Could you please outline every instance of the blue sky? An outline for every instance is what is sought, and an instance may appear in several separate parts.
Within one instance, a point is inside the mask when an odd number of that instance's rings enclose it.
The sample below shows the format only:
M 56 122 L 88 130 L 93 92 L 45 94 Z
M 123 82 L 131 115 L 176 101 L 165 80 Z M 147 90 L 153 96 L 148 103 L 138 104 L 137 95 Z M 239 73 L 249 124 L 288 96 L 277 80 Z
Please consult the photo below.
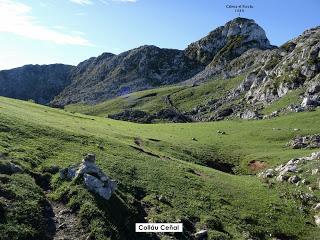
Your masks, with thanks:
M 227 9 L 226 5 L 250 4 L 254 6 L 240 16 L 254 19 L 258 24 L 264 28 L 272 44 L 279 45 L 299 35 L 306 29 L 320 25 L 320 0 L 288 0 L 284 1 L 274 0 L 202 0 L 0 0 L 0 69 L 6 69 L 21 66 L 25 64 L 44 64 L 57 63 L 76 64 L 90 57 L 99 55 L 103 52 L 119 53 L 146 44 L 151 44 L 161 47 L 183 49 L 190 43 L 199 39 L 215 28 L 238 16 L 233 10 Z

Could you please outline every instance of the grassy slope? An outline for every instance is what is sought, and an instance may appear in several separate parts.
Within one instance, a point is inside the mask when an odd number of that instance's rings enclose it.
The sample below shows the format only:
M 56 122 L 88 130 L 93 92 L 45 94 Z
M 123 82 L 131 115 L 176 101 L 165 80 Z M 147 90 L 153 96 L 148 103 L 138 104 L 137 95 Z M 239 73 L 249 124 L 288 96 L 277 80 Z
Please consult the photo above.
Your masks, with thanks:
M 208 83 L 202 84 L 198 86 L 184 89 L 180 91 L 175 94 L 173 94 L 171 98 L 175 106 L 182 111 L 190 111 L 196 106 L 200 104 L 206 103 L 212 99 L 218 99 L 222 97 L 229 91 L 237 86 L 242 82 L 244 78 L 243 76 L 233 78 L 229 79 L 222 79 L 209 81 Z
M 268 114 L 272 113 L 272 112 L 280 109 L 285 108 L 292 104 L 297 104 L 298 106 L 301 102 L 300 95 L 304 93 L 305 91 L 305 89 L 303 88 L 299 88 L 291 91 L 281 98 L 275 101 L 271 104 L 266 106 L 262 111 L 263 114 Z
M 109 114 L 115 114 L 123 111 L 127 109 L 145 110 L 150 113 L 154 113 L 158 110 L 166 108 L 168 106 L 164 100 L 165 96 L 181 90 L 186 87 L 172 86 L 174 87 L 168 87 L 160 88 L 138 92 L 133 93 L 128 95 L 121 96 L 114 99 L 109 100 L 96 105 L 76 104 L 72 104 L 65 107 L 66 110 L 73 112 L 78 112 L 90 115 L 103 116 L 105 117 Z M 156 94 L 153 96 L 151 95 Z
M 63 167 L 79 162 L 83 153 L 92 152 L 97 153 L 98 163 L 108 175 L 120 182 L 120 187 L 115 199 L 111 201 L 110 206 L 97 203 L 86 191 L 73 183 L 62 183 L 54 176 L 53 181 L 56 190 L 51 197 L 58 199 L 69 193 L 69 206 L 79 209 L 80 217 L 91 221 L 86 226 L 97 236 L 112 235 L 114 239 L 121 237 L 124 219 L 113 219 L 112 203 L 116 204 L 120 211 L 134 215 L 138 210 L 135 206 L 135 198 L 145 202 L 147 218 L 153 221 L 178 221 L 186 218 L 199 223 L 199 229 L 205 224 L 211 228 L 210 235 L 227 236 L 222 232 L 226 232 L 236 239 L 242 239 L 244 231 L 258 237 L 263 233 L 283 234 L 308 239 L 320 233 L 319 229 L 304 223 L 312 220 L 311 216 L 300 212 L 294 201 L 281 198 L 276 189 L 269 189 L 254 176 L 230 175 L 195 163 L 203 164 L 212 161 L 228 162 L 238 166 L 238 172 L 247 172 L 247 163 L 251 160 L 262 160 L 267 162 L 270 166 L 285 162 L 291 158 L 308 154 L 312 150 L 291 150 L 284 147 L 285 143 L 298 133 L 293 131 L 293 128 L 301 128 L 299 135 L 320 132 L 317 122 L 320 118 L 320 111 L 295 114 L 270 120 L 256 121 L 228 121 L 208 123 L 142 125 L 70 113 L 26 102 L 0 97 L 0 152 L 7 152 L 11 158 L 28 169 L 40 170 L 47 166 L 58 165 Z M 138 138 L 141 149 L 159 156 L 151 156 L 133 148 Z M 155 195 L 164 195 L 170 204 L 161 203 L 156 199 Z M 226 135 L 217 135 L 217 130 L 226 131 Z M 70 194 L 77 191 L 80 196 Z M 98 148 L 102 143 L 106 148 Z M 105 220 L 106 214 L 110 218 Z M 197 141 L 191 140 L 196 137 Z
M 199 86 L 192 87 L 188 86 L 175 86 L 160 88 L 138 92 L 112 99 L 96 105 L 74 104 L 66 106 L 65 109 L 71 112 L 78 112 L 90 115 L 101 116 L 106 116 L 109 114 L 113 114 L 121 112 L 127 109 L 143 110 L 149 113 L 155 113 L 162 109 L 170 107 L 164 98 L 169 95 L 170 95 L 172 102 L 176 108 L 183 112 L 188 112 L 198 105 L 205 103 L 211 99 L 217 99 L 223 96 L 228 91 L 240 84 L 244 77 L 241 76 L 231 79 L 213 80 Z

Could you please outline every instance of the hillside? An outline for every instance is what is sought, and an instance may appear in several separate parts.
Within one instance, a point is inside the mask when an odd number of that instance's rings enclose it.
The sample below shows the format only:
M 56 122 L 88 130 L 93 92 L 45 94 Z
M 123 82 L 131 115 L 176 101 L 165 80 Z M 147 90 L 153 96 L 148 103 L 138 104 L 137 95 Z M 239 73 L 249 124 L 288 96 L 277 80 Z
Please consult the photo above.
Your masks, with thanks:
M 105 53 L 97 58 L 93 58 L 79 64 L 71 76 L 71 84 L 67 87 L 52 101 L 51 105 L 60 107 L 68 104 L 77 102 L 96 103 L 117 96 L 140 90 L 153 88 L 178 82 L 188 79 L 201 70 L 203 66 L 185 56 L 183 51 L 171 49 L 163 49 L 153 46 L 141 46 L 141 47 L 116 55 Z
M 211 31 L 206 37 L 192 43 L 183 50 L 167 49 L 146 45 L 118 54 L 106 53 L 88 59 L 74 66 L 60 64 L 44 65 L 29 65 L 0 72 L 0 240 L 59 240 L 63 239 L 100 240 L 154 239 L 159 240 L 229 240 L 233 239 L 248 240 L 300 240 L 319 239 L 320 232 L 320 27 L 311 28 L 279 47 L 273 46 L 268 39 L 265 31 L 254 20 L 238 17 Z M 183 223 L 183 233 L 135 233 L 135 225 L 139 223 Z
M 219 62 L 220 69 L 225 63 L 232 60 L 250 49 L 257 49 L 264 50 L 276 48 L 271 46 L 263 29 L 252 20 L 243 18 L 237 18 L 210 32 L 206 37 L 189 45 L 185 50 L 163 49 L 153 46 L 144 46 L 116 55 L 105 53 L 97 58 L 93 58 L 79 64 L 72 77 L 72 83 L 60 94 L 56 97 L 52 103 L 53 106 L 62 106 L 74 103 L 97 103 L 107 99 L 142 90 L 182 82 L 191 78 L 204 69 L 211 62 Z
M 43 104 L 48 104 L 58 94 L 67 86 L 70 84 L 70 79 L 69 75 L 73 68 L 73 66 L 61 64 L 53 64 L 49 65 L 28 65 L 21 67 L 13 69 L 0 71 L 0 95 L 13 98 L 25 100 L 32 100 L 38 103 Z
M 320 105 L 319 93 L 320 75 L 320 57 L 319 52 L 320 28 L 316 27 L 305 31 L 299 36 L 278 47 L 271 45 L 264 30 L 254 20 L 243 18 L 236 18 L 215 29 L 202 39 L 192 43 L 185 50 L 163 49 L 148 44 L 119 54 L 105 53 L 82 62 L 75 67 L 61 65 L 26 66 L 19 68 L 0 72 L 0 95 L 25 100 L 29 99 L 39 103 L 61 108 L 65 107 L 74 111 L 103 115 L 122 120 L 147 123 L 160 122 L 177 122 L 210 121 L 235 118 L 256 119 L 275 116 L 297 111 L 309 111 Z M 290 104 L 289 99 L 294 100 Z
M 277 48 L 267 50 L 249 49 L 239 56 L 234 54 L 234 58 L 222 62 L 214 58 L 205 69 L 192 78 L 178 85 L 148 91 L 144 91 L 123 96 L 97 104 L 77 103 L 65 107 L 67 109 L 93 115 L 106 116 L 116 119 L 138 122 L 157 122 L 161 121 L 172 122 L 207 121 L 238 118 L 251 119 L 269 118 L 294 112 L 311 111 L 320 105 L 320 47 L 319 43 L 320 37 L 320 27 L 306 31 L 296 38 Z M 231 46 L 229 51 L 236 51 L 244 45 L 243 44 Z M 195 46 L 207 43 L 209 39 L 205 38 L 198 43 L 190 46 Z M 210 49 L 207 45 L 203 45 L 205 49 Z
M 319 127 L 316 120 L 320 118 L 320 111 L 296 113 L 272 119 L 252 121 L 237 120 L 206 123 L 162 124 L 144 125 L 72 113 L 26 102 L 0 97 L 0 114 L 1 190 L 0 194 L 1 236 L 12 239 L 50 239 L 48 217 L 45 213 L 59 203 L 72 211 L 79 220 L 78 224 L 84 229 L 83 238 L 89 236 L 93 239 L 172 239 L 193 239 L 194 233 L 202 229 L 208 229 L 209 239 L 246 239 L 250 238 L 267 239 L 274 237 L 280 239 L 316 239 L 320 233 L 320 229 L 315 226 L 312 208 L 320 199 L 316 176 L 308 177 L 312 191 L 307 186 L 263 180 L 252 174 L 287 162 L 292 158 L 307 156 L 319 149 L 294 149 L 285 146 L 293 137 L 319 133 Z M 60 169 L 79 162 L 84 154 L 89 152 L 96 153 L 97 163 L 109 177 L 118 181 L 119 188 L 108 202 L 87 191 L 78 181 L 62 181 L 54 169 Z M 144 235 L 134 234 L 134 223 L 138 221 L 167 222 L 183 222 L 185 227 L 184 234 L 162 235 Z M 21 167 L 22 172 L 9 175 L 4 174 L 4 165 L 9 162 Z M 310 161 L 299 174 L 309 176 L 312 169 L 319 167 L 319 161 Z
M 165 122 L 178 122 L 212 120 L 215 118 L 221 118 L 224 111 L 228 105 L 221 105 L 219 110 L 213 116 L 212 111 L 209 107 L 198 112 L 200 104 L 213 102 L 227 94 L 240 84 L 245 77 L 239 76 L 239 77 L 227 79 L 218 79 L 207 82 L 198 86 L 173 86 L 160 88 L 138 92 L 118 97 L 95 105 L 85 104 L 72 104 L 65 106 L 66 111 L 77 112 L 92 115 L 107 117 L 121 120 L 144 123 Z M 229 102 L 229 106 L 234 103 Z M 136 116 L 139 112 L 141 115 Z M 184 118 L 178 117 L 183 115 Z

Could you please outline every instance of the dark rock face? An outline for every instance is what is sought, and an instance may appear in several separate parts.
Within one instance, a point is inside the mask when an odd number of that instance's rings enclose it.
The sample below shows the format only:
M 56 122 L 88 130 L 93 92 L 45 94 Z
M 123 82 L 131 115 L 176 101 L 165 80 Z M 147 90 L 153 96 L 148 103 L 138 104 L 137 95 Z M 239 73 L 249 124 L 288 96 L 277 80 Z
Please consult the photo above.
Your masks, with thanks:
M 187 122 L 191 122 L 192 120 L 188 117 L 178 112 L 173 109 L 163 109 L 158 112 L 154 114 L 150 114 L 146 112 L 139 110 L 126 110 L 122 112 L 117 114 L 109 115 L 108 117 L 116 120 L 120 120 L 133 122 L 140 123 L 152 123 L 158 121 L 166 121 L 180 123 Z
M 226 109 L 221 109 L 217 110 L 211 118 L 211 120 L 220 120 L 224 119 L 224 118 L 229 116 L 233 113 L 233 109 L 231 108 L 224 108 Z
M 126 110 L 126 111 L 116 114 L 111 115 L 107 116 L 112 119 L 118 120 L 129 121 L 139 123 L 150 123 L 152 122 L 152 118 L 151 115 L 143 111 L 137 110 Z
M 3 96 L 25 100 L 31 99 L 38 103 L 44 104 L 48 103 L 70 83 L 69 75 L 74 66 L 59 64 L 53 64 L 51 65 L 28 65 L 10 70 L 6 70 L 0 71 L 0 95 Z
M 0 173 L 3 174 L 8 174 L 10 175 L 15 173 L 19 173 L 23 172 L 23 170 L 20 166 L 13 163 L 9 161 L 0 161 Z

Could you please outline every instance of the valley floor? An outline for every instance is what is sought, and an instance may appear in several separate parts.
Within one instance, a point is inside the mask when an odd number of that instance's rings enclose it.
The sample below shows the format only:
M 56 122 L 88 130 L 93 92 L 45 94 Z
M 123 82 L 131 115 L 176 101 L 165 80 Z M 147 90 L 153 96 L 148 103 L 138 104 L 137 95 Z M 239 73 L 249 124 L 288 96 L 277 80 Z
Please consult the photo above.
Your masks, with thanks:
M 286 116 L 266 120 L 248 121 L 240 120 L 200 123 L 166 124 L 138 124 L 85 115 L 47 107 L 27 102 L 0 97 L 0 167 L 10 161 L 24 170 L 18 174 L 0 174 L 0 235 L 6 239 L 50 239 L 45 211 L 47 198 L 43 189 L 50 189 L 49 200 L 57 204 L 62 204 L 78 218 L 78 225 L 90 239 L 194 239 L 194 234 L 201 229 L 208 229 L 209 239 L 318 239 L 320 229 L 314 222 L 312 206 L 320 200 L 319 189 L 311 191 L 306 187 L 283 183 L 275 184 L 259 179 L 255 174 L 263 169 L 250 167 L 250 161 L 263 162 L 262 168 L 271 168 L 287 162 L 292 158 L 307 156 L 320 149 L 293 149 L 285 146 L 294 136 L 320 133 L 320 111 L 293 113 Z M 103 200 L 88 191 L 80 184 L 74 181 L 62 181 L 57 172 L 51 169 L 66 167 L 80 162 L 84 153 L 96 153 L 98 164 L 108 176 L 118 181 L 119 188 L 109 201 Z M 134 223 L 139 221 L 160 222 L 184 222 L 184 230 L 183 234 L 163 235 L 134 234 Z M 303 194 L 312 194 L 312 199 L 306 203 L 299 198 Z

